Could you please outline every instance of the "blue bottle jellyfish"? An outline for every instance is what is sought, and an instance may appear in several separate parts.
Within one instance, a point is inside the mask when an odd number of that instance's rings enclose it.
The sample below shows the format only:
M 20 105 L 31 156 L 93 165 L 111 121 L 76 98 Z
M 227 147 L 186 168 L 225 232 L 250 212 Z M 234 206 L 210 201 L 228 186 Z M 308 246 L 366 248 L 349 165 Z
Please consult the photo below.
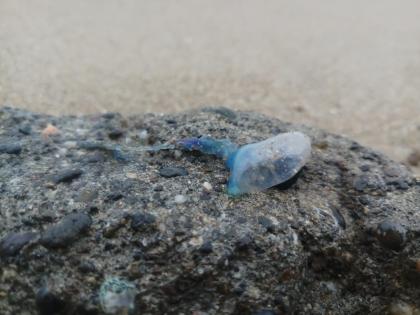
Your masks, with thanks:
M 191 150 L 197 150 L 206 154 L 211 154 L 226 160 L 226 164 L 230 171 L 230 175 L 227 188 L 229 194 L 234 196 L 245 193 L 258 192 L 282 183 L 290 179 L 300 171 L 310 158 L 311 152 L 311 143 L 309 137 L 300 132 L 290 132 L 278 135 L 257 143 L 250 144 L 240 147 L 226 139 L 220 140 L 207 137 L 182 139 L 179 143 L 184 149 Z

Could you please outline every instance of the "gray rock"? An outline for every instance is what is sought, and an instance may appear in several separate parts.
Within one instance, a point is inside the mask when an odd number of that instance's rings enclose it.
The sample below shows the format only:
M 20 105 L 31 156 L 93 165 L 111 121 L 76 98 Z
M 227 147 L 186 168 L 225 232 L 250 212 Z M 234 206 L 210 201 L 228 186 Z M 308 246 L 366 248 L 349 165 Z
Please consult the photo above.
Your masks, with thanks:
M 4 153 L 9 154 L 15 154 L 17 155 L 21 153 L 22 149 L 21 145 L 18 143 L 8 142 L 10 143 L 0 143 L 0 154 Z
M 58 223 L 47 228 L 43 233 L 40 240 L 41 244 L 49 248 L 53 248 L 64 247 L 68 246 L 73 242 L 79 237 L 81 233 L 86 232 L 92 224 L 92 219 L 87 214 L 83 213 L 74 213 L 66 216 Z
M 13 256 L 19 253 L 20 250 L 27 244 L 33 240 L 37 237 L 37 233 L 31 232 L 15 233 L 11 232 L 3 238 L 0 242 L 0 256 Z
M 385 247 L 389 249 L 396 250 L 401 250 L 406 242 L 407 237 L 406 236 L 406 232 L 405 228 L 398 223 L 390 220 L 383 221 L 378 226 L 376 231 L 379 242 Z
M 79 314 L 103 314 L 99 300 L 101 284 L 109 277 L 125 278 L 138 289 L 133 308 L 141 314 L 257 314 L 378 314 L 385 314 L 389 303 L 401 301 L 419 309 L 417 271 L 412 265 L 420 256 L 420 184 L 405 167 L 348 139 L 313 128 L 290 124 L 255 113 L 203 110 L 168 115 L 152 114 L 124 117 L 116 114 L 62 117 L 36 115 L 16 109 L 0 108 L 0 143 L 8 143 L 17 126 L 14 117 L 26 117 L 34 129 L 52 123 L 60 128 L 60 137 L 54 138 L 53 144 L 39 137 L 35 131 L 25 135 L 19 134 L 25 147 L 17 157 L 0 153 L 0 236 L 24 230 L 43 231 L 41 241 L 25 248 L 25 258 L 18 254 L 1 259 L 0 314 L 46 314 L 51 310 L 62 315 Z M 300 131 L 309 136 L 313 144 L 313 155 L 292 184 L 234 198 L 226 195 L 226 183 L 229 173 L 222 160 L 192 152 L 177 154 L 166 146 L 186 137 L 210 136 L 219 139 L 228 138 L 240 145 L 261 141 L 281 132 Z M 84 174 L 68 178 L 72 185 L 45 186 L 45 175 L 76 168 Z M 155 172 L 169 165 L 187 169 L 189 174 L 168 179 Z M 108 140 L 109 126 L 124 126 L 124 139 Z M 139 130 L 148 130 L 147 145 L 156 146 L 154 151 L 144 150 L 138 136 Z M 112 154 L 115 142 L 129 159 L 122 164 Z M 51 210 L 51 221 L 62 220 L 50 226 L 44 226 L 43 209 Z M 98 152 L 104 156 L 91 164 L 89 157 Z M 103 306 L 111 302 L 110 295 L 102 295 Z M 211 183 L 212 189 L 203 193 L 204 182 Z M 176 196 L 183 196 L 187 202 L 175 203 Z M 96 145 L 82 147 L 79 143 L 92 143 Z M 18 246 L 7 246 L 13 254 Z M 326 283 L 332 284 L 333 289 L 326 289 Z M 2 292 L 14 292 L 3 297 Z M 11 237 L 6 244 L 14 244 Z M 45 285 L 47 289 L 36 294 Z
M 164 167 L 159 170 L 159 173 L 162 177 L 169 178 L 188 175 L 188 171 L 185 168 L 181 167 Z
M 77 168 L 70 168 L 72 169 L 68 169 L 62 170 L 53 176 L 52 176 L 51 180 L 52 178 L 53 183 L 58 184 L 64 182 L 70 182 L 83 174 L 83 172 L 81 169 Z

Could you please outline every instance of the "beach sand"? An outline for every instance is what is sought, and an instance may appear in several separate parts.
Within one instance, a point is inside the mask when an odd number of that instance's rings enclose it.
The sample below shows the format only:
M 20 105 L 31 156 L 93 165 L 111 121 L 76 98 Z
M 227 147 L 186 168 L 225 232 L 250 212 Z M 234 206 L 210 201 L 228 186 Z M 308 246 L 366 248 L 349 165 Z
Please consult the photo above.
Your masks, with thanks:
M 259 111 L 286 121 L 308 124 L 351 137 L 363 144 L 384 152 L 399 161 L 405 161 L 409 154 L 420 147 L 420 20 L 418 16 L 420 5 L 418 1 L 342 1 L 324 0 L 305 1 L 189 0 L 167 1 L 160 0 L 146 1 L 56 1 L 52 0 L 28 1 L 1 0 L 0 5 L 0 104 L 54 114 L 78 114 L 111 111 L 118 111 L 124 114 L 147 112 L 169 112 L 209 105 L 223 105 L 238 109 Z

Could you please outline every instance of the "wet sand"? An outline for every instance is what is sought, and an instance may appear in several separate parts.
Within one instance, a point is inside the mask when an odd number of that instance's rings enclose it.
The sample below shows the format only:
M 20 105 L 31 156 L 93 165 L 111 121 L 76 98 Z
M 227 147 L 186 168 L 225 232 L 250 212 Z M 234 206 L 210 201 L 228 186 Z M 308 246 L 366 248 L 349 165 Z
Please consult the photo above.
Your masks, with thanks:
M 256 110 L 289 121 L 308 124 L 346 135 L 386 153 L 397 160 L 404 162 L 413 149 L 420 148 L 420 22 L 418 15 L 420 4 L 416 1 L 335 1 L 238 1 L 215 0 L 211 1 L 182 0 L 178 1 L 64 1 L 42 0 L 36 2 L 5 0 L 0 2 L 0 103 L 52 114 L 78 114 L 108 111 L 119 111 L 125 114 L 151 111 L 165 112 L 210 105 L 224 105 L 239 109 Z

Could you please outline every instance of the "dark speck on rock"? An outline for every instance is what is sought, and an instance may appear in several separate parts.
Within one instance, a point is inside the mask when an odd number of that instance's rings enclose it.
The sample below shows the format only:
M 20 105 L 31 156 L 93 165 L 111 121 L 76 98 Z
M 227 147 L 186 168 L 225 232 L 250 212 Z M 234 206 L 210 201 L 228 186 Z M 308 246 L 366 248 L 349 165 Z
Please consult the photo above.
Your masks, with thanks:
M 32 232 L 14 233 L 12 232 L 7 235 L 1 240 L 0 245 L 0 256 L 13 256 L 19 253 L 20 250 L 27 244 L 36 238 L 37 234 L 38 233 Z
M 200 246 L 199 251 L 199 252 L 205 255 L 210 254 L 213 250 L 213 246 L 211 241 L 206 241 Z
M 65 303 L 62 299 L 52 292 L 49 291 L 48 287 L 45 286 L 38 290 L 36 297 L 36 304 L 40 315 L 51 315 L 60 314 L 65 307 Z
M 22 149 L 21 145 L 18 143 L 13 143 L 12 142 L 8 143 L 0 144 L 0 154 L 4 153 L 9 154 L 16 154 L 16 155 L 21 153 Z
M 184 176 L 188 175 L 188 171 L 185 168 L 181 167 L 164 167 L 159 170 L 159 173 L 162 177 L 169 178 L 180 176 Z
M 73 169 L 68 169 L 60 171 L 60 172 L 53 176 L 52 175 L 52 179 L 53 183 L 58 184 L 63 182 L 65 183 L 70 182 L 75 179 L 79 177 L 83 174 L 83 171 L 81 169 L 77 168 L 71 168 Z
M 147 228 L 154 224 L 156 221 L 156 217 L 153 215 L 148 213 L 140 212 L 131 216 L 131 228 L 136 231 L 142 230 Z
M 370 170 L 370 166 L 366 164 L 362 165 L 361 164 L 360 169 L 361 171 L 366 172 Z
M 81 272 L 86 274 L 87 273 L 91 273 L 96 271 L 96 267 L 94 263 L 90 261 L 84 260 L 86 261 L 82 261 L 79 265 L 79 268 L 78 268 Z
M 253 242 L 253 238 L 249 235 L 244 235 L 237 240 L 236 245 L 237 249 L 243 251 L 241 250 L 245 250 L 249 249 Z
M 376 236 L 382 246 L 389 249 L 394 250 L 401 250 L 406 242 L 406 230 L 403 226 L 396 222 L 389 220 L 381 222 L 378 226 L 376 230 Z
M 120 138 L 124 135 L 124 131 L 122 129 L 116 128 L 114 129 L 113 129 L 109 132 L 108 133 L 108 137 L 113 140 L 116 140 Z
M 49 248 L 53 248 L 64 247 L 68 246 L 76 240 L 82 233 L 87 231 L 92 224 L 92 220 L 88 214 L 82 213 L 73 213 L 64 217 L 61 221 L 56 224 L 49 227 L 45 230 L 41 237 L 41 244 Z

